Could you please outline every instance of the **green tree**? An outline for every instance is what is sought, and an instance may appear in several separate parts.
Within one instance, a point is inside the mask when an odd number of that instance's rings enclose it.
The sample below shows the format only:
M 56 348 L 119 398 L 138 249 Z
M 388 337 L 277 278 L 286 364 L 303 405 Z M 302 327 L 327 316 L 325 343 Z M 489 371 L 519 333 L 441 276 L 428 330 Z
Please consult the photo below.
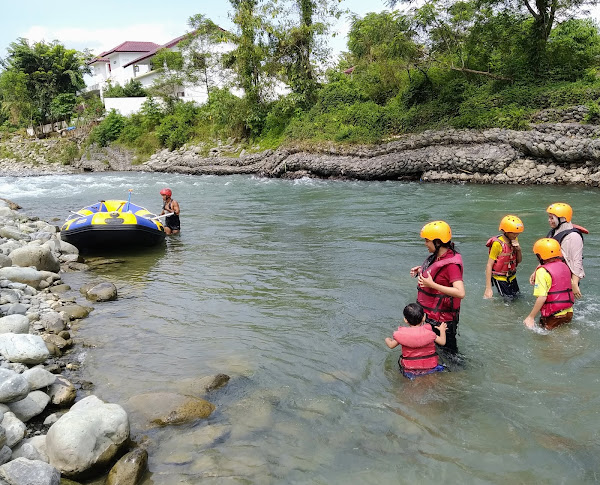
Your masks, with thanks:
M 25 124 L 32 124 L 36 112 L 33 100 L 27 88 L 27 75 L 22 72 L 12 70 L 10 71 L 4 71 L 0 76 L 0 91 L 1 111 L 11 124 L 17 126 Z
M 325 37 L 331 26 L 331 20 L 340 16 L 342 12 L 338 7 L 339 2 L 335 0 L 291 0 L 284 2 L 275 0 L 266 4 L 264 17 L 274 19 L 277 24 L 263 22 L 264 27 L 268 33 L 273 66 L 271 70 L 278 74 L 282 81 L 286 83 L 297 97 L 299 103 L 305 107 L 313 104 L 316 99 L 316 91 L 318 87 L 319 64 L 324 64 L 329 53 Z
M 257 13 L 258 0 L 229 0 L 234 9 L 232 18 L 238 29 L 238 33 L 229 37 L 236 45 L 235 49 L 223 56 L 224 66 L 234 70 L 237 85 L 244 90 L 244 95 L 247 105 L 246 127 L 248 135 L 258 135 L 262 128 L 265 114 L 264 99 L 264 93 L 266 86 L 266 73 L 264 69 L 264 62 L 266 58 L 267 46 L 264 37 L 265 33 L 261 17 Z
M 56 96 L 50 103 L 50 110 L 53 120 L 58 121 L 63 120 L 69 122 L 74 113 L 74 109 L 77 103 L 77 99 L 74 93 L 63 93 Z
M 67 93 L 75 94 L 86 86 L 82 76 L 89 71 L 85 63 L 85 54 L 71 49 L 67 49 L 57 41 L 47 43 L 42 41 L 30 45 L 26 39 L 21 38 L 11 44 L 7 50 L 8 56 L 1 61 L 4 69 L 0 77 L 13 76 L 17 73 L 24 75 L 19 78 L 19 83 L 25 87 L 27 95 L 27 100 L 34 108 L 33 118 L 41 123 L 52 118 L 50 106 L 53 99 L 60 94 Z M 14 96 L 9 95 L 8 103 L 14 105 Z M 4 98 L 3 103 L 8 102 Z M 6 81 L 1 83 L 7 85 Z

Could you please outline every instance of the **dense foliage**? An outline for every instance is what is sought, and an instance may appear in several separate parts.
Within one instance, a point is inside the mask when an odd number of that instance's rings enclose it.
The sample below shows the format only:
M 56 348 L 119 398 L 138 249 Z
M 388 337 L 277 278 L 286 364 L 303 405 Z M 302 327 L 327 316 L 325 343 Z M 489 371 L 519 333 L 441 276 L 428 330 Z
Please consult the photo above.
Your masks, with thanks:
M 330 21 L 340 15 L 337 0 L 230 0 L 235 31 L 227 33 L 201 14 L 189 19 L 192 31 L 176 51 L 164 50 L 155 57 L 155 69 L 161 74 L 141 112 L 126 118 L 111 112 L 95 131 L 92 138 L 103 146 L 114 141 L 136 149 L 141 158 L 162 147 L 176 149 L 187 143 L 232 138 L 271 148 L 290 141 L 374 142 L 399 134 L 434 128 L 496 128 L 527 129 L 536 110 L 587 104 L 589 121 L 600 121 L 600 81 L 597 75 L 600 56 L 600 32 L 595 22 L 573 16 L 583 0 L 554 4 L 541 1 L 534 5 L 508 0 L 428 0 L 416 9 L 402 13 L 385 11 L 352 18 L 347 47 L 335 66 L 325 68 Z M 32 117 L 36 111 L 26 97 L 28 79 L 23 71 L 8 68 L 0 77 L 0 94 L 5 90 L 4 117 L 16 112 Z M 209 100 L 202 106 L 187 103 L 176 95 L 180 85 L 198 83 L 205 85 Z M 73 98 L 57 97 L 47 112 L 53 116 L 66 116 Z M 141 85 L 111 86 L 109 93 L 119 95 L 142 95 Z M 212 48 L 224 41 L 231 47 L 226 49 Z M 217 70 L 221 78 L 210 77 Z

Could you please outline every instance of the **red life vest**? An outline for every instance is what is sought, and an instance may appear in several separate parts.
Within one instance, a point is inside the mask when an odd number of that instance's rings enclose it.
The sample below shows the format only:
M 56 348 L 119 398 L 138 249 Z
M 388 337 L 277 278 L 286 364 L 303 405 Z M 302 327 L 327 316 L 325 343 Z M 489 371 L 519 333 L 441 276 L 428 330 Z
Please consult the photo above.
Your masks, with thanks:
M 542 267 L 550 273 L 552 279 L 552 283 L 545 302 L 541 309 L 541 315 L 548 318 L 556 313 L 569 308 L 573 306 L 574 302 L 571 280 L 571 271 L 564 261 L 560 260 L 556 260 L 537 267 Z
M 417 302 L 423 307 L 428 318 L 437 322 L 457 322 L 460 308 L 461 300 L 444 294 L 432 288 L 418 286 L 418 291 Z M 462 276 L 463 268 L 462 256 L 455 252 L 453 256 L 444 258 L 436 261 L 427 268 L 428 259 L 424 262 L 421 268 L 421 274 L 427 272 L 432 276 L 434 283 L 440 273 L 448 265 L 455 264 L 459 266 Z
M 393 337 L 402 347 L 402 357 L 400 363 L 403 368 L 408 369 L 434 369 L 438 364 L 438 358 L 435 347 L 435 341 L 436 335 L 429 324 L 415 327 L 399 327 L 397 331 L 393 333 Z
M 494 236 L 487 241 L 486 246 L 490 248 L 490 252 L 494 242 L 498 242 L 502 248 L 500 253 L 492 266 L 492 274 L 499 276 L 511 276 L 516 272 L 517 262 L 517 256 L 513 246 L 510 245 L 498 236 Z

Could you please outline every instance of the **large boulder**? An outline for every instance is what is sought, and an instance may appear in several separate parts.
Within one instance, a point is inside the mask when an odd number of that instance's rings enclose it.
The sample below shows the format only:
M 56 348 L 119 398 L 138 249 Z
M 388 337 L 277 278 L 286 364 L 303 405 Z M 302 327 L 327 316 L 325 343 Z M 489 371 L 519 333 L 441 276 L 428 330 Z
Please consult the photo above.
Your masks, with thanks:
M 29 369 L 25 371 L 22 375 L 28 382 L 31 390 L 42 389 L 52 385 L 56 380 L 57 376 L 48 371 L 42 367 L 38 366 Z
M 63 376 L 60 375 L 56 377 L 56 381 L 50 386 L 49 395 L 53 405 L 61 407 L 69 407 L 74 403 L 77 393 L 76 389 L 72 383 Z
M 30 364 L 39 364 L 44 362 L 50 355 L 47 347 L 43 340 L 39 335 L 25 334 L 17 334 L 8 333 L 4 334 L 0 334 L 0 353 L 5 358 L 11 362 Z
M 11 252 L 10 257 L 14 265 L 24 267 L 34 266 L 37 269 L 41 271 L 48 271 L 56 273 L 60 271 L 60 263 L 56 257 L 48 246 L 30 244 Z
M 83 477 L 107 466 L 119 451 L 129 437 L 129 423 L 127 414 L 123 408 L 116 404 L 106 403 L 92 395 L 78 402 L 54 424 L 50 428 L 46 437 L 46 448 L 50 463 L 68 477 L 76 478 Z

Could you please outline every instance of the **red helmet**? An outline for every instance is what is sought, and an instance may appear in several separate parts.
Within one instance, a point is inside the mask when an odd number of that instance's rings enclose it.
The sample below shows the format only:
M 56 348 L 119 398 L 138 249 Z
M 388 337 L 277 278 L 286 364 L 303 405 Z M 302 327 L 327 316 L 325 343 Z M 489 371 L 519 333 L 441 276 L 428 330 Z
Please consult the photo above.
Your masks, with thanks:
M 170 198 L 172 196 L 172 192 L 170 188 L 165 188 L 161 190 L 160 191 L 160 195 L 165 195 Z

